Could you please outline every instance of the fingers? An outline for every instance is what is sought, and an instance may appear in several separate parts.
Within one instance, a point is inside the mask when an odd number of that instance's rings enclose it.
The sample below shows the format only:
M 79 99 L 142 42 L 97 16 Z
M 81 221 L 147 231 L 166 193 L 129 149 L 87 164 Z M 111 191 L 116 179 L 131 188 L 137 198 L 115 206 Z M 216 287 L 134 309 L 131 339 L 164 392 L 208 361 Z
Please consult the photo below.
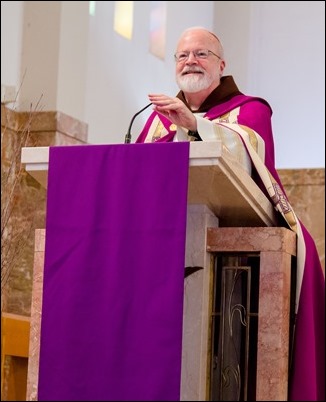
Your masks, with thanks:
M 168 118 L 172 123 L 176 124 L 189 129 L 195 131 L 197 127 L 197 123 L 195 118 L 193 114 L 180 99 L 175 97 L 173 98 L 167 96 L 163 94 L 149 94 L 148 97 L 153 106 L 153 110 Z
M 176 110 L 182 108 L 184 106 L 182 102 L 177 98 L 172 98 L 162 94 L 149 94 L 148 97 L 150 101 L 153 105 L 158 107 L 162 110 Z

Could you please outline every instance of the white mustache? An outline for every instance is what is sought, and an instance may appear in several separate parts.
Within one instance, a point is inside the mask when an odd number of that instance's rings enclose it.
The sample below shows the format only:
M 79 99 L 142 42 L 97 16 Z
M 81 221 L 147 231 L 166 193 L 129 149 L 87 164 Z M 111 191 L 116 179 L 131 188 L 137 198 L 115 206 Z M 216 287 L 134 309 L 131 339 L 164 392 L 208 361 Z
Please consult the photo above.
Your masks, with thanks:
M 201 67 L 195 66 L 185 66 L 183 70 L 182 69 L 182 74 L 191 73 L 199 72 L 203 73 L 205 72 Z

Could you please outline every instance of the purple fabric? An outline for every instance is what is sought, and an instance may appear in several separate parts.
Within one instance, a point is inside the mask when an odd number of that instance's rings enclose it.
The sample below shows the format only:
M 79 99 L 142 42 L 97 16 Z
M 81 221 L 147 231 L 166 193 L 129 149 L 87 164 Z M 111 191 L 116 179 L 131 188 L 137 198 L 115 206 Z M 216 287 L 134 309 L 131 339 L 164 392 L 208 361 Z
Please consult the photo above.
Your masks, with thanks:
M 289 400 L 296 401 L 325 401 L 325 279 L 316 247 L 313 239 L 302 223 L 300 222 L 304 236 L 306 255 L 303 278 L 296 320 L 294 339 L 292 363 L 290 368 L 289 389 Z M 265 142 L 266 156 L 265 164 L 268 169 L 283 191 L 286 194 L 275 166 L 274 145 L 271 120 L 272 110 L 266 101 L 260 98 L 243 95 L 237 95 L 228 101 L 211 108 L 205 115 L 210 121 L 217 118 L 240 106 L 238 117 L 238 124 L 249 127 L 257 132 Z M 154 111 L 138 139 L 139 142 L 144 141 L 156 114 Z M 258 173 L 253 169 L 252 177 L 268 198 L 268 193 Z M 174 132 L 168 130 L 168 134 L 158 141 L 173 141 Z M 170 123 L 160 116 L 165 127 L 169 127 Z M 235 123 L 235 132 L 237 126 Z
M 269 171 L 271 172 L 275 171 L 275 166 L 274 143 L 271 120 L 272 111 L 269 105 L 260 98 L 252 97 L 244 95 L 237 95 L 230 100 L 209 110 L 206 116 L 211 120 L 215 119 L 231 111 L 238 107 L 240 107 L 238 118 L 238 124 L 248 127 L 257 132 L 265 142 L 266 153 L 265 154 L 265 164 Z M 260 178 L 257 174 L 253 174 L 253 178 L 265 194 L 269 196 Z M 281 183 L 279 183 L 282 189 L 284 190 Z
M 167 130 L 167 134 L 163 137 L 156 140 L 155 142 L 169 142 L 173 141 L 173 138 L 176 132 L 176 130 L 172 130 L 170 129 L 171 125 L 171 121 L 164 116 L 163 115 L 159 115 L 156 111 L 152 112 L 145 124 L 141 132 L 136 140 L 136 143 L 141 143 L 145 142 L 146 137 L 153 122 L 156 116 L 159 116 L 159 118 L 166 130 Z M 174 127 L 174 125 L 171 126 Z
M 304 272 L 295 327 L 292 362 L 290 367 L 289 390 L 289 401 L 325 401 L 325 280 L 317 250 L 314 241 L 304 225 L 300 222 L 304 237 L 306 252 L 306 257 L 304 265 Z M 231 101 L 210 110 L 207 115 L 211 120 L 241 105 L 237 123 L 255 130 L 263 139 L 265 143 L 266 155 L 265 164 L 272 175 L 286 194 L 275 166 L 274 153 L 274 146 L 271 122 L 271 108 L 258 99 L 240 95 L 235 97 Z M 264 193 L 269 196 L 259 177 L 253 177 Z
M 268 168 L 275 165 L 274 144 L 271 121 L 272 111 L 268 104 L 260 98 L 253 97 L 242 95 L 238 95 L 233 98 L 224 104 L 210 110 L 207 114 L 210 120 L 217 118 L 225 113 L 229 112 L 237 107 L 241 106 L 238 117 L 238 124 L 248 127 L 256 132 L 261 136 L 265 143 L 265 147 L 269 151 L 265 153 L 268 159 L 264 161 Z
M 180 400 L 180 391 L 186 216 L 189 161 L 189 143 L 98 145 L 55 147 L 50 148 L 43 299 L 41 333 L 38 400 L 97 401 L 122 400 Z
M 289 390 L 289 401 L 325 401 L 325 280 L 317 250 L 314 241 L 304 225 L 300 222 L 304 237 L 306 252 L 306 257 L 304 265 L 304 274 L 301 289 L 295 328 L 292 363 L 290 367 Z M 275 166 L 274 153 L 274 146 L 271 122 L 271 108 L 258 99 L 239 95 L 228 102 L 210 110 L 207 115 L 210 119 L 214 119 L 241 105 L 237 123 L 255 130 L 263 139 L 265 143 L 266 155 L 265 164 L 272 175 L 286 194 Z M 269 196 L 259 177 L 253 177 L 264 193 Z
M 295 337 L 293 357 L 290 380 L 289 401 L 325 401 L 325 280 L 324 275 L 321 269 L 318 254 L 313 239 L 305 227 L 301 224 L 306 246 L 306 257 L 304 271 L 296 323 Z

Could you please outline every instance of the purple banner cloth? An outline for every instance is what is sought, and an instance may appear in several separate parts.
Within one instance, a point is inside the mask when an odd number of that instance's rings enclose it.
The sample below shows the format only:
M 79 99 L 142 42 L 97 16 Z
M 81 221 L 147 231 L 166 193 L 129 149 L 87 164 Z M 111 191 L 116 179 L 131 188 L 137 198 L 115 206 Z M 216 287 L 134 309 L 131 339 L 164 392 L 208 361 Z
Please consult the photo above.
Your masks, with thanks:
M 172 401 L 180 399 L 183 303 L 186 221 L 189 156 L 189 142 L 153 144 L 58 146 L 50 148 L 48 179 L 45 258 L 38 395 L 38 400 L 93 401 L 125 400 Z

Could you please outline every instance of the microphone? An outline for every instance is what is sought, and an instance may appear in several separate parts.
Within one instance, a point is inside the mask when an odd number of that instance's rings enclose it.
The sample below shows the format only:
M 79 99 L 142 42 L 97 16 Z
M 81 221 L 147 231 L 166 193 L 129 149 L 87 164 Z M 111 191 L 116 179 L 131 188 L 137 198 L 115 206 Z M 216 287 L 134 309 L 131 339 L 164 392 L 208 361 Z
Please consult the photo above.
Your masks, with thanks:
M 126 135 L 125 134 L 125 139 L 124 143 L 126 144 L 131 142 L 131 128 L 134 121 L 136 117 L 151 105 L 153 103 L 150 103 L 147 105 L 135 114 L 132 118 Z

